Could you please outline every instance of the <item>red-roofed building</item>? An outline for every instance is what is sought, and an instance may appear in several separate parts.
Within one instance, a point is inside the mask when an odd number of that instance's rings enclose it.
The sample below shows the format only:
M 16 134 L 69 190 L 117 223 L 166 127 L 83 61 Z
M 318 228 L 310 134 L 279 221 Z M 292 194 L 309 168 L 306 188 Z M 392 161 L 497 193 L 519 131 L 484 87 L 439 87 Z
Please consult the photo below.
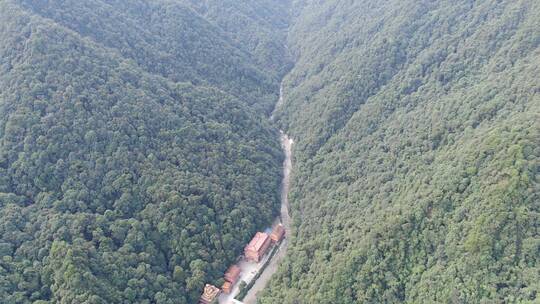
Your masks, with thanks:
M 230 282 L 233 286 L 237 282 L 241 272 L 241 268 L 236 265 L 231 265 L 225 274 L 224 277 L 225 281 Z
M 226 294 L 230 294 L 232 291 L 232 286 L 233 286 L 230 282 L 226 281 L 225 282 L 222 286 L 222 292 Z
M 279 224 L 274 227 L 270 237 L 271 237 L 272 242 L 277 243 L 281 242 L 285 234 L 285 232 L 284 228 L 282 224 Z
M 257 232 L 255 236 L 245 248 L 244 252 L 246 259 L 257 262 L 262 258 L 270 246 L 271 244 L 271 240 L 268 234 L 260 232 Z

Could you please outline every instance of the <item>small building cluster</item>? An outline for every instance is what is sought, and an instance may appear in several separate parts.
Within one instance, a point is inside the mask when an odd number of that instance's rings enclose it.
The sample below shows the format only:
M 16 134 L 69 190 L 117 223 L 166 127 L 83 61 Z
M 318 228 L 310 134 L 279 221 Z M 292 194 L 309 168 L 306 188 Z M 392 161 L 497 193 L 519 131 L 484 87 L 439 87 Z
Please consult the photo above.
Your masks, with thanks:
M 268 251 L 272 244 L 279 244 L 285 236 L 285 230 L 282 224 L 278 224 L 273 227 L 271 234 L 261 232 L 257 232 L 253 238 L 244 249 L 245 260 L 259 263 Z M 225 281 L 221 289 L 209 284 L 206 285 L 199 301 L 199 304 L 208 304 L 215 303 L 215 301 L 221 292 L 229 295 L 232 291 L 234 286 L 239 280 L 241 272 L 241 268 L 236 264 L 229 267 L 224 276 Z

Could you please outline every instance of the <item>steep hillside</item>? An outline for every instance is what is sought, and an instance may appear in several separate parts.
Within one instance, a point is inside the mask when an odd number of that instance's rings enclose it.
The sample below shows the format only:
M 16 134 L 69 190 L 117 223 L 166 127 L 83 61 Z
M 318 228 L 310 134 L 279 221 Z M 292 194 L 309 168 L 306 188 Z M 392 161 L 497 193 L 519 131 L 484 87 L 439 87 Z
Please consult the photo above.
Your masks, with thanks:
M 540 4 L 536 1 L 366 1 L 299 1 L 289 39 L 297 64 L 285 81 L 285 101 L 278 114 L 279 122 L 295 140 L 295 164 L 291 200 L 292 215 L 295 225 L 287 260 L 259 303 L 534 303 L 540 296 L 540 174 L 540 83 Z
M 290 66 L 286 44 L 286 34 L 290 19 L 289 12 L 290 0 L 265 0 L 251 1 L 248 6 L 245 1 L 229 0 L 184 0 L 190 3 L 195 10 L 225 31 L 230 38 L 241 48 L 253 55 L 257 63 L 261 66 L 268 68 L 270 73 L 274 75 L 276 70 L 280 79 L 289 70 Z
M 236 257 L 253 232 L 268 224 L 277 212 L 281 156 L 277 134 L 258 110 L 278 91 L 272 79 L 268 80 L 249 59 L 253 56 L 227 46 L 215 28 L 190 9 L 183 11 L 171 4 L 170 21 L 156 12 L 156 21 L 143 24 L 141 9 L 155 5 L 153 1 L 136 3 L 89 1 L 30 2 L 0 1 L 0 303 L 194 303 L 206 282 L 218 284 L 224 270 Z M 153 37 L 151 31 L 174 19 L 175 23 L 159 31 L 169 38 Z M 200 54 L 208 46 L 207 51 L 223 53 Z
M 122 56 L 133 60 L 146 71 L 164 76 L 174 81 L 188 82 L 216 87 L 244 100 L 259 110 L 269 113 L 277 97 L 280 75 L 286 64 L 282 39 L 278 42 L 277 37 L 282 37 L 286 26 L 286 13 L 272 8 L 272 3 L 279 0 L 266 1 L 271 15 L 237 18 L 244 11 L 258 11 L 262 5 L 238 0 L 230 10 L 222 11 L 224 6 L 220 3 L 209 3 L 206 17 L 194 7 L 190 1 L 143 0 L 129 1 L 105 1 L 101 0 L 85 1 L 60 1 L 20 0 L 21 5 L 41 16 L 52 20 L 103 46 L 117 51 Z M 235 20 L 242 23 L 238 25 L 224 24 L 223 20 Z M 267 46 L 269 38 L 273 41 L 272 47 Z M 237 32 L 240 25 L 244 28 L 244 32 Z M 214 12 L 219 9 L 219 19 Z

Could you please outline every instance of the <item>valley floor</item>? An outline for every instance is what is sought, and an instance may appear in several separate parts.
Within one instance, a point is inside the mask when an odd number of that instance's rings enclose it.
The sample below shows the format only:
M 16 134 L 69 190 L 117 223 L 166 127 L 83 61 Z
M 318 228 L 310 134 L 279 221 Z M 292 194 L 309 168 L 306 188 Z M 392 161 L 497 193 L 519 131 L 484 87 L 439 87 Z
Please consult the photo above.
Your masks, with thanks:
M 258 263 L 250 262 L 242 259 L 238 264 L 241 270 L 241 274 L 238 282 L 244 281 L 249 284 L 256 276 L 258 272 L 262 270 L 262 272 L 244 298 L 244 304 L 255 304 L 257 299 L 257 294 L 265 288 L 272 276 L 277 270 L 280 263 L 285 257 L 288 249 L 288 239 L 291 231 L 290 227 L 291 221 L 289 211 L 288 195 L 290 184 L 290 176 L 292 169 L 292 148 L 293 140 L 281 131 L 281 141 L 283 150 L 285 155 L 285 159 L 283 165 L 283 178 L 281 188 L 281 202 L 280 219 L 277 219 L 276 222 L 281 222 L 285 230 L 285 237 L 274 255 L 268 254 Z M 239 283 L 237 283 L 230 294 L 221 294 L 218 300 L 220 304 L 229 304 L 242 303 L 235 299 L 239 292 Z M 270 257 L 271 261 L 267 262 Z M 264 265 L 268 265 L 263 269 Z
M 281 138 L 282 146 L 286 157 L 284 162 L 283 171 L 283 178 L 281 192 L 281 220 L 286 232 L 285 233 L 286 237 L 282 242 L 279 249 L 263 272 L 248 293 L 244 299 L 244 304 L 256 304 L 257 293 L 263 290 L 270 280 L 272 276 L 277 270 L 280 263 L 286 255 L 288 247 L 288 238 L 290 235 L 291 230 L 290 226 L 291 220 L 289 213 L 288 195 L 290 184 L 290 175 L 292 168 L 292 148 L 293 140 L 289 138 L 286 134 L 282 133 Z

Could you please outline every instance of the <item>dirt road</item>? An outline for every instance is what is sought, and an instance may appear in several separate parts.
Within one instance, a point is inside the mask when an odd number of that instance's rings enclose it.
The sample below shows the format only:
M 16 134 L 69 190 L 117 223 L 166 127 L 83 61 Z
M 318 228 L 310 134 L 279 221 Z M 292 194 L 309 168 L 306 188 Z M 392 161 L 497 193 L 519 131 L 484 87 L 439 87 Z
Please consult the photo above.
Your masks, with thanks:
M 288 238 L 290 235 L 290 224 L 291 220 L 289 214 L 289 210 L 288 195 L 290 183 L 290 175 L 292 168 L 292 148 L 293 140 L 286 135 L 282 131 L 281 136 L 281 143 L 285 154 L 285 158 L 283 166 L 283 177 L 281 189 L 281 220 L 285 230 L 285 238 L 273 258 L 254 285 L 249 291 L 243 301 L 246 304 L 255 304 L 257 300 L 257 293 L 264 289 L 268 283 L 272 275 L 276 272 L 279 265 L 285 256 L 288 248 Z

